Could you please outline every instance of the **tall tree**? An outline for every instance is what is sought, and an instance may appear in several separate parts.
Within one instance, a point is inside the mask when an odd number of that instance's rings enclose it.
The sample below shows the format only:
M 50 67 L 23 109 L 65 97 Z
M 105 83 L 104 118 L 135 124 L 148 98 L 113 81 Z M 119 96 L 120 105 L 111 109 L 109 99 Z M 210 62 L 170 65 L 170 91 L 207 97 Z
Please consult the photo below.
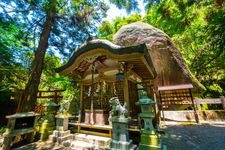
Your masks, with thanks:
M 24 34 L 23 38 L 28 48 L 33 49 L 35 56 L 30 69 L 30 73 L 28 82 L 26 86 L 25 91 L 23 98 L 23 102 L 24 106 L 22 111 L 28 111 L 33 110 L 36 102 L 36 98 L 41 75 L 42 73 L 43 65 L 46 52 L 53 54 L 58 50 L 60 50 L 57 52 L 68 56 L 70 50 L 79 45 L 85 40 L 92 35 L 96 33 L 98 24 L 101 23 L 101 19 L 105 16 L 105 14 L 107 7 L 103 0 L 91 0 L 93 1 L 85 0 L 78 1 L 74 0 L 19 0 L 21 1 L 13 0 L 5 0 L 0 3 L 0 18 L 4 20 L 14 22 L 22 26 L 25 34 Z M 120 1 L 110 0 L 108 1 L 115 4 L 120 8 L 126 8 L 128 13 L 133 10 L 138 10 L 137 4 L 138 4 L 136 0 L 124 0 Z
M 51 29 L 54 24 L 54 18 L 56 15 L 56 0 L 50 0 L 48 5 L 46 9 L 46 19 L 43 25 L 42 34 L 41 32 L 39 43 L 36 51 L 34 60 L 33 60 L 31 68 L 30 75 L 28 82 L 26 86 L 24 94 L 22 98 L 26 105 L 23 107 L 21 108 L 24 108 L 24 111 L 28 111 L 33 110 L 34 106 L 35 108 L 36 101 L 33 100 L 37 98 L 38 87 L 39 85 L 42 72 L 45 54 L 48 47 L 48 42 L 50 35 Z
M 9 0 L 0 3 L 2 19 L 6 20 L 10 20 L 24 25 L 24 29 L 28 33 L 23 37 L 29 41 L 29 40 L 33 39 L 33 47 L 35 54 L 35 56 L 31 66 L 29 79 L 25 89 L 25 92 L 23 96 L 23 106 L 21 111 L 29 111 L 34 109 L 36 101 L 36 98 L 42 72 L 45 55 L 47 50 L 51 53 L 58 49 L 62 54 L 68 54 L 68 50 L 69 50 L 79 44 L 90 36 L 96 30 L 96 26 L 94 24 L 99 23 L 100 19 L 105 15 L 106 8 L 107 8 L 105 4 L 98 0 L 89 1 L 87 0 L 83 0 L 79 2 L 75 1 L 59 0 L 27 0 L 19 1 Z M 36 45 L 36 41 L 39 41 L 37 48 Z

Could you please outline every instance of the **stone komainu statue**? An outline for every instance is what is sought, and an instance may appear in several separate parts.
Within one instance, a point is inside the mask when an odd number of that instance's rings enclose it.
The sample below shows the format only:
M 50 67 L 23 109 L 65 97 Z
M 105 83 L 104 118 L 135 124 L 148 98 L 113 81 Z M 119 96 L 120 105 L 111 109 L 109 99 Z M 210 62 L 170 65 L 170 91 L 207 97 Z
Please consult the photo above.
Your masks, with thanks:
M 109 103 L 110 103 L 112 108 L 110 112 L 110 117 L 115 117 L 115 116 L 123 118 L 128 116 L 127 104 L 125 102 L 123 106 L 121 105 L 119 100 L 118 97 L 112 97 L 111 99 L 110 97 Z

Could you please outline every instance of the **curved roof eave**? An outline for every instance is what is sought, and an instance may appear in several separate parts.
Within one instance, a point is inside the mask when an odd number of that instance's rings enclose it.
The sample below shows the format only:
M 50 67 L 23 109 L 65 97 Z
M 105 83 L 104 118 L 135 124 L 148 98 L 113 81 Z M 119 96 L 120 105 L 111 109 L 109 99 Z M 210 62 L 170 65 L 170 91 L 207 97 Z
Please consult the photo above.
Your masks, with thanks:
M 101 48 L 107 50 L 112 53 L 115 54 L 120 55 L 132 53 L 143 53 L 145 58 L 147 61 L 149 66 L 151 67 L 153 78 L 155 78 L 157 73 L 156 74 L 155 68 L 152 62 L 150 55 L 147 50 L 147 48 L 145 44 L 141 44 L 136 46 L 130 46 L 128 47 L 116 45 L 107 40 L 103 40 L 97 39 L 98 40 L 93 40 L 86 42 L 82 45 L 76 50 L 73 53 L 71 57 L 67 63 L 60 67 L 55 69 L 55 71 L 59 73 L 63 71 L 65 69 L 71 66 L 78 57 L 82 54 L 92 50 Z

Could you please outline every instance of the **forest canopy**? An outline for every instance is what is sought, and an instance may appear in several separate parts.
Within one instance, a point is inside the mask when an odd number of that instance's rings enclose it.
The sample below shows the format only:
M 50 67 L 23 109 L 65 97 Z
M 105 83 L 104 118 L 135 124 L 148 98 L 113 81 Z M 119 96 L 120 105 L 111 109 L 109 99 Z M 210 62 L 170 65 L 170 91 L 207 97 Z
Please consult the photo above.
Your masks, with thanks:
M 35 96 L 38 90 L 69 89 L 73 79 L 66 78 L 58 75 L 54 70 L 68 60 L 71 53 L 86 40 L 94 36 L 113 41 L 113 35 L 124 25 L 138 21 L 142 21 L 150 24 L 162 30 L 169 35 L 182 54 L 188 67 L 196 77 L 206 88 L 203 97 L 217 97 L 225 94 L 225 47 L 225 2 L 222 0 L 208 0 L 204 1 L 194 0 L 153 0 L 149 1 L 143 0 L 145 7 L 145 16 L 141 15 L 137 0 L 110 0 L 106 3 L 102 0 L 94 0 L 90 1 L 86 0 L 79 1 L 69 0 L 23 0 L 19 1 L 15 0 L 4 0 L 0 2 L 0 102 L 7 100 L 10 97 L 10 88 L 25 89 L 26 93 L 24 98 L 30 105 L 26 110 L 32 109 L 36 101 Z M 131 14 L 126 17 L 118 17 L 111 21 L 103 21 L 106 17 L 110 5 L 116 5 L 119 9 L 124 9 Z

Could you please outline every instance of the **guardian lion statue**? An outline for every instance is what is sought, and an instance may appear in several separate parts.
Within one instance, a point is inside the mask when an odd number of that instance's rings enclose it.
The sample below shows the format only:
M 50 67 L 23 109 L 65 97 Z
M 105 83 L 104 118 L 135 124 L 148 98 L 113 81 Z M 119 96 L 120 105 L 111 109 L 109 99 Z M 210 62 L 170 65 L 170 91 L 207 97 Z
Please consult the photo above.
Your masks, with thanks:
M 112 108 L 110 112 L 110 118 L 116 116 L 121 117 L 119 118 L 124 118 L 128 116 L 127 104 L 125 102 L 123 106 L 121 105 L 119 100 L 118 97 L 112 97 L 111 99 L 110 97 L 109 103 L 110 103 Z

